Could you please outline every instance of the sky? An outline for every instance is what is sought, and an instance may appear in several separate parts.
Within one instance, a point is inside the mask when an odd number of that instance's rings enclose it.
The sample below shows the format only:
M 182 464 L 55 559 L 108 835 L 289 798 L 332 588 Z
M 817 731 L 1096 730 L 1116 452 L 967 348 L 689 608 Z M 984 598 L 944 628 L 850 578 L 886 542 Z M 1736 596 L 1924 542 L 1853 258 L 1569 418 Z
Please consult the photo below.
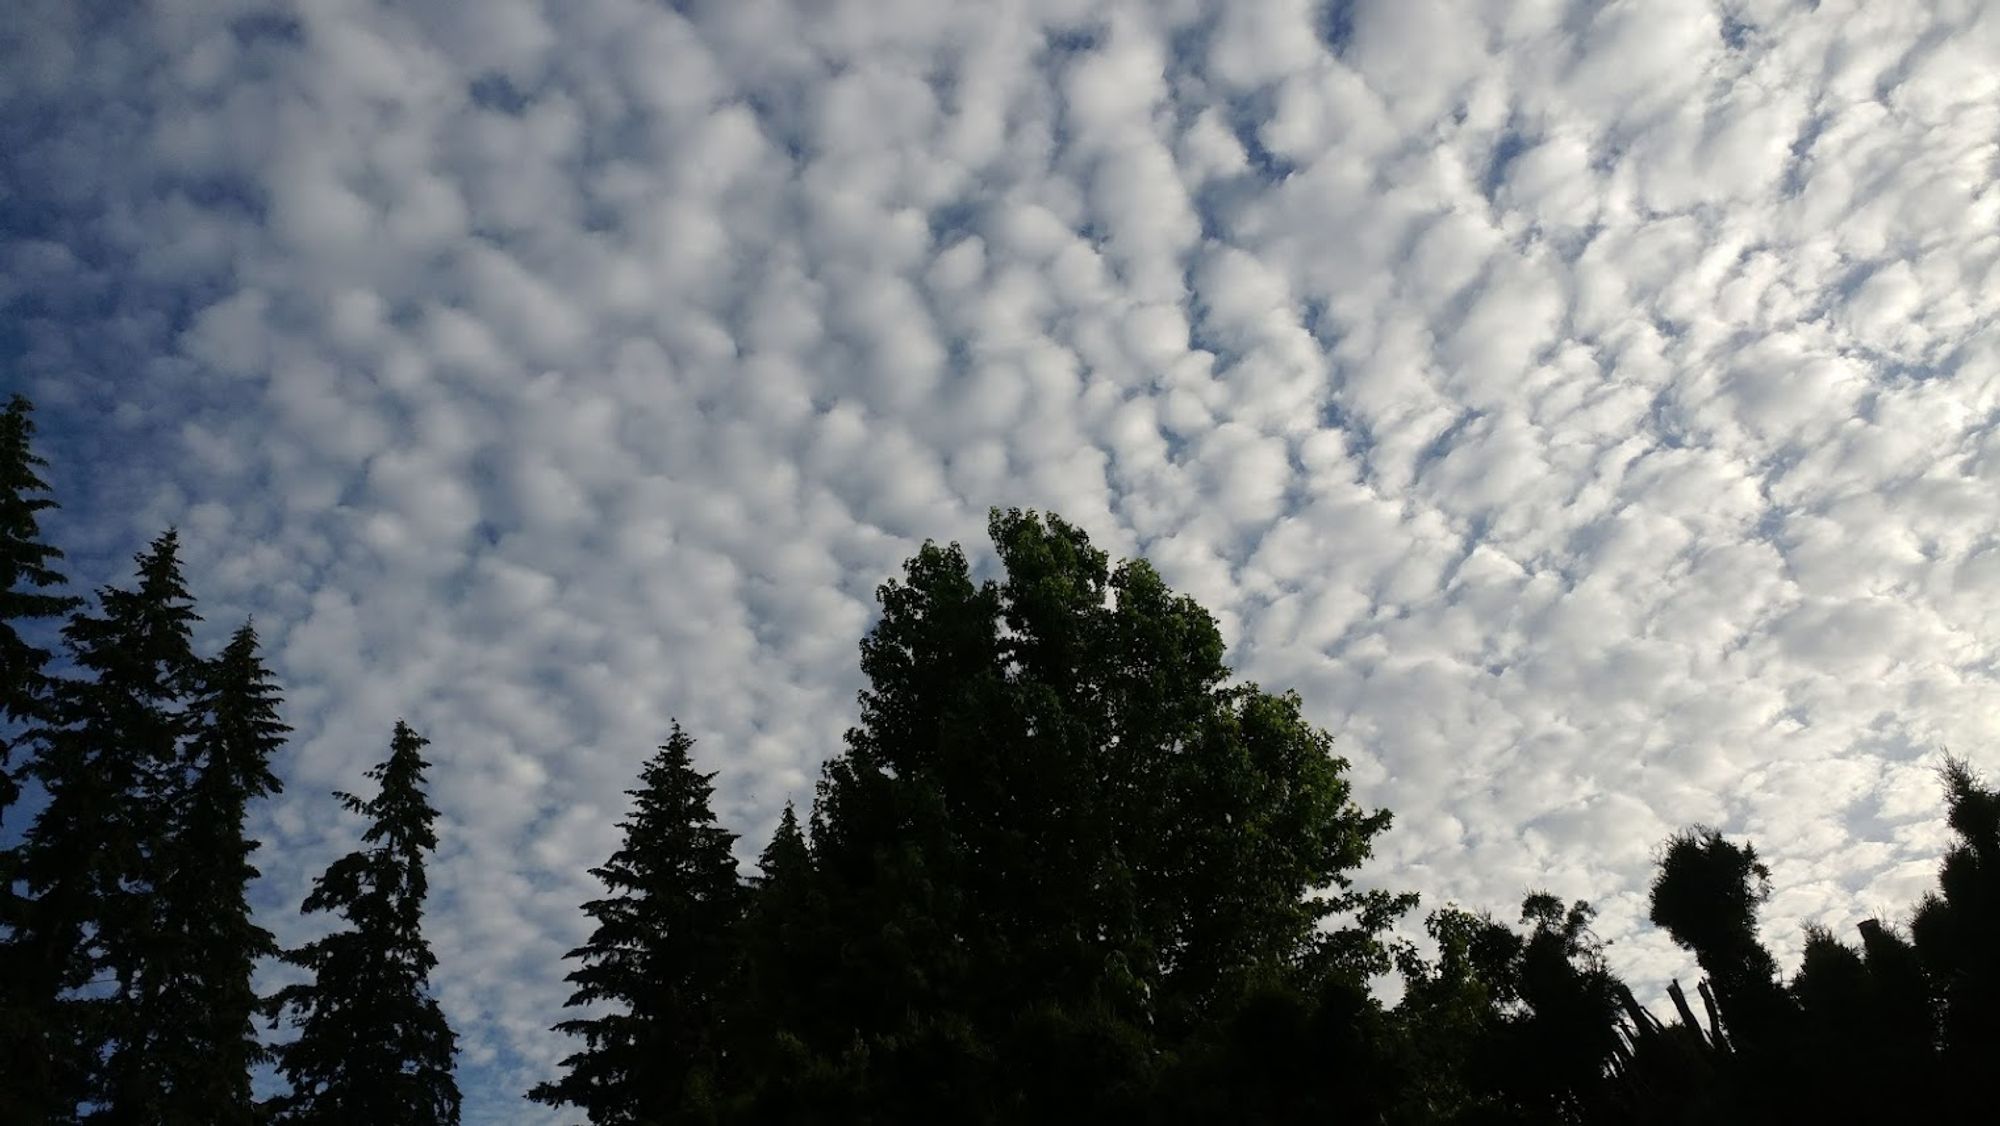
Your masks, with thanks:
M 1946 749 L 2000 773 L 2000 8 L 1967 0 L 1379 0 L 729 0 L 699 1 L 11 0 L 0 17 L 0 378 L 33 398 L 63 511 L 47 523 L 81 588 L 125 579 L 133 551 L 176 524 L 211 643 L 253 613 L 287 693 L 286 793 L 258 811 L 261 917 L 287 941 L 315 933 L 295 906 L 359 830 L 326 793 L 360 786 L 400 715 L 429 736 L 441 833 L 428 921 L 472 1124 L 550 1122 L 518 1094 L 555 1070 L 563 968 L 637 768 L 679 717 L 749 858 L 851 722 L 873 592 L 925 538 L 962 541 L 981 560 L 989 505 L 1058 511 L 1118 557 L 1141 553 L 1217 615 L 1242 676 L 1299 693 L 1351 762 L 1358 801 L 1396 811 L 1367 879 L 1508 916 L 1531 887 L 1595 901 L 1614 967 L 1647 989 L 1692 966 L 1643 922 L 1652 858 L 1673 829 L 1703 821 L 1755 842 L 1775 876 L 1763 933 L 1792 966 L 1803 926 L 1900 915 L 1932 881 L 1945 836 L 1934 767 Z

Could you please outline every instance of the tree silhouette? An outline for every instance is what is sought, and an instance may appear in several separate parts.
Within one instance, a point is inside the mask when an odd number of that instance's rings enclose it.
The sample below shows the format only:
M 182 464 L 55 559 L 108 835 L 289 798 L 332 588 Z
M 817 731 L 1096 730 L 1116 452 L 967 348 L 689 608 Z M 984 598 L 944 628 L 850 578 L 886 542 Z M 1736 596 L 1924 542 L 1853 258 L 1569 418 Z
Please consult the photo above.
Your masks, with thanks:
M 349 927 L 283 953 L 283 960 L 312 974 L 310 981 L 285 986 L 272 1000 L 273 1023 L 288 1016 L 299 1035 L 275 1048 L 277 1064 L 290 1089 L 267 1103 L 271 1122 L 320 1126 L 363 1122 L 394 1126 L 449 1126 L 459 1121 L 461 1099 L 452 1071 L 457 1039 L 427 987 L 436 960 L 422 933 L 422 911 L 428 888 L 424 856 L 436 848 L 436 812 L 424 795 L 424 738 L 398 720 L 389 758 L 366 773 L 380 784 L 376 796 L 366 800 L 344 792 L 336 795 L 346 808 L 369 819 L 362 848 L 338 859 L 316 880 L 302 910 L 338 914 Z
M 204 670 L 196 706 L 200 721 L 190 746 L 188 786 L 177 798 L 158 896 L 167 933 L 162 938 L 174 955 L 161 989 L 162 1004 L 176 1025 L 174 1033 L 153 1048 L 154 1064 L 172 1078 L 157 1121 L 247 1126 L 256 1120 L 249 1079 L 251 1067 L 266 1058 L 252 1018 L 258 1003 L 250 981 L 257 961 L 279 953 L 272 934 L 253 920 L 246 889 L 259 872 L 249 861 L 258 844 L 244 835 L 249 803 L 282 789 L 269 764 L 290 730 L 278 719 L 279 693 L 259 655 L 257 634 L 247 622 Z
M 76 607 L 79 600 L 56 592 L 68 582 L 57 568 L 63 553 L 43 541 L 39 524 L 40 514 L 57 507 L 38 471 L 47 463 L 32 451 L 34 428 L 31 403 L 15 394 L 0 417 L 0 719 L 7 725 L 0 729 L 0 821 L 19 795 L 14 752 L 23 744 L 22 726 L 32 728 L 46 722 L 51 682 L 45 670 L 51 653 L 22 634 L 23 627 L 59 618 Z M 12 893 L 10 877 L 0 889 L 0 896 Z M 0 916 L 0 925 L 10 922 L 8 916 Z
M 58 592 L 68 581 L 57 568 L 63 554 L 42 540 L 40 514 L 56 507 L 38 471 L 47 464 L 34 453 L 32 407 L 24 397 L 15 394 L 0 417 L 0 827 L 21 793 L 20 775 L 35 768 L 23 755 L 35 752 L 49 722 L 52 682 L 46 670 L 52 653 L 22 631 L 67 615 L 79 602 Z M 22 858 L 17 848 L 0 844 L 0 1076 L 0 1121 L 29 1123 L 43 1120 L 53 1109 L 51 1062 L 56 1054 L 55 997 L 59 982 L 49 971 L 50 951 L 33 946 L 36 925 L 27 916 L 33 905 L 18 893 Z
M 1788 1006 L 1777 980 L 1777 964 L 1756 934 L 1756 910 L 1770 897 L 1769 872 L 1750 845 L 1736 846 L 1712 828 L 1698 827 L 1669 839 L 1650 893 L 1652 923 L 1665 929 L 1676 944 L 1692 952 L 1714 990 L 1724 1027 L 1732 1041 L 1742 1048 L 1778 1035 Z
M 1316 1021 L 1348 1004 L 1320 1002 L 1388 960 L 1379 935 L 1408 899 L 1353 889 L 1347 881 L 1389 816 L 1356 808 L 1327 736 L 1304 721 L 1298 698 L 1228 684 L 1215 621 L 1138 560 L 1114 568 L 1081 531 L 1052 516 L 994 511 L 988 524 L 1004 577 L 976 583 L 962 550 L 927 543 L 879 593 L 883 614 L 862 645 L 861 720 L 825 767 L 813 816 L 813 860 L 829 904 L 827 946 L 838 959 L 814 990 L 834 1016 L 799 1029 L 802 1074 L 839 1079 L 885 1119 L 981 1121 L 1039 1116 L 1103 1093 L 1121 1107 L 1156 1080 L 1163 1061 L 1273 989 L 1301 988 Z M 1086 1083 L 1072 1064 L 1098 1058 L 1104 1071 Z
M 1969 1119 L 1993 1106 L 1985 1075 L 2000 1052 L 2000 792 L 1986 785 L 1965 761 L 1952 757 L 1942 767 L 1949 823 L 1957 838 L 1940 865 L 1939 889 L 1923 899 L 1911 921 L 1915 944 L 1941 1014 L 1941 1036 L 1953 1111 Z
M 731 850 L 735 835 L 718 827 L 710 807 L 713 775 L 696 772 L 691 757 L 693 741 L 676 723 L 666 744 L 643 767 L 620 849 L 592 872 L 610 893 L 583 906 L 597 924 L 587 943 L 566 955 L 581 964 L 566 977 L 575 987 L 568 1006 L 610 1005 L 603 1015 L 562 1021 L 554 1030 L 583 1039 L 584 1047 L 563 1061 L 564 1077 L 536 1086 L 528 1097 L 540 1103 L 578 1106 L 595 1126 L 655 1124 L 700 1120 L 713 1114 L 723 998 L 732 978 L 734 932 L 741 911 L 741 891 Z
M 107 588 L 99 592 L 100 615 L 76 613 L 62 632 L 72 660 L 84 677 L 60 682 L 51 703 L 51 721 L 34 769 L 49 798 L 23 839 L 20 872 L 34 901 L 19 931 L 21 959 L 37 996 L 50 1006 L 54 1036 L 47 1046 L 57 1089 L 48 1106 L 63 1111 L 84 1102 L 96 1117 L 162 1120 L 179 1080 L 164 1049 L 183 1032 L 168 996 L 183 948 L 173 935 L 172 902 L 160 892 L 173 864 L 174 811 L 185 793 L 188 744 L 200 719 L 193 703 L 203 668 L 192 650 L 191 629 L 197 618 L 179 566 L 177 536 L 169 530 L 137 558 L 137 586 L 131 590 Z

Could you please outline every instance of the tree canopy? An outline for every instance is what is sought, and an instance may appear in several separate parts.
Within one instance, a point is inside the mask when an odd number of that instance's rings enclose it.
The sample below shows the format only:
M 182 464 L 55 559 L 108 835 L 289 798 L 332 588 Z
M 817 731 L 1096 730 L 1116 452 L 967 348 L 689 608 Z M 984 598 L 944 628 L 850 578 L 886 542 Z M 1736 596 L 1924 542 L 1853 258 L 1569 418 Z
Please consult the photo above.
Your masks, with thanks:
M 291 1089 L 268 1103 L 272 1122 L 315 1126 L 364 1122 L 393 1126 L 452 1126 L 459 1121 L 461 1098 L 453 1073 L 457 1039 L 427 985 L 436 960 L 422 932 L 423 907 L 428 891 L 425 858 L 438 845 L 434 825 L 437 814 L 424 793 L 424 738 L 398 720 L 387 759 L 366 772 L 380 787 L 372 798 L 337 793 L 343 807 L 368 819 L 361 848 L 338 859 L 316 880 L 302 910 L 337 914 L 347 927 L 281 954 L 283 961 L 309 973 L 310 980 L 281 988 L 272 1000 L 272 1010 L 295 1025 L 297 1037 L 276 1047 L 277 1066 Z
M 676 726 L 638 772 L 617 849 L 590 873 L 589 937 L 568 955 L 570 1056 L 527 1097 L 602 1124 L 974 1123 L 1323 1124 L 1982 1122 L 1991 1119 L 1988 1068 L 2000 1054 L 2000 794 L 1961 758 L 1939 772 L 1953 841 L 1906 925 L 1869 918 L 1849 937 L 1811 927 L 1789 978 L 1760 933 L 1773 876 L 1751 843 L 1696 825 L 1663 842 L 1647 913 L 1700 967 L 1692 989 L 1666 982 L 1664 1020 L 1611 971 L 1590 904 L 1532 890 L 1510 923 L 1480 908 L 1442 903 L 1425 914 L 1421 942 L 1404 925 L 1416 898 L 1356 878 L 1391 819 L 1356 799 L 1346 763 L 1296 694 L 1233 679 L 1215 619 L 1142 560 L 1116 562 L 1060 517 L 1009 509 L 990 514 L 991 574 L 955 545 L 924 544 L 878 592 L 882 612 L 859 646 L 864 685 L 842 746 L 824 762 L 806 817 L 788 804 L 747 872 L 716 809 L 716 748 Z M 33 813 L 16 847 L 0 850 L 0 1117 L 7 1123 L 457 1123 L 456 1036 L 429 984 L 438 963 L 422 928 L 440 816 L 427 797 L 426 740 L 398 720 L 372 796 L 334 795 L 363 825 L 361 847 L 331 862 L 302 904 L 334 929 L 282 952 L 251 911 L 253 804 L 280 789 L 282 694 L 247 622 L 212 656 L 195 642 L 199 617 L 171 529 L 138 554 L 132 583 L 72 599 L 36 518 L 51 507 L 26 401 L 15 397 L 0 418 L 0 806 Z M 275 958 L 287 984 L 259 999 L 254 975 Z M 268 1060 L 278 1087 L 259 1105 L 251 1077 Z

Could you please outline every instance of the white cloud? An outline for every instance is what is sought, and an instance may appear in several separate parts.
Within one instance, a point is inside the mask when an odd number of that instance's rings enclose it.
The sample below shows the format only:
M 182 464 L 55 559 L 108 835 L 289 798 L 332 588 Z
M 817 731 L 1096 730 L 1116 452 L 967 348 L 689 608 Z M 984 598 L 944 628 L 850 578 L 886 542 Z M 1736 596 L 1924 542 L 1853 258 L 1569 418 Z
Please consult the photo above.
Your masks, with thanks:
M 80 575 L 103 582 L 158 524 L 182 524 L 213 629 L 255 610 L 290 690 L 290 790 L 267 814 L 270 918 L 284 929 L 307 878 L 350 839 L 321 792 L 355 784 L 400 714 L 432 735 L 446 832 L 433 917 L 447 1005 L 466 1037 L 474 1122 L 536 1120 L 513 1096 L 553 1066 L 560 966 L 630 776 L 676 714 L 696 733 L 747 855 L 840 739 L 874 588 L 924 536 L 978 540 L 989 503 L 1051 506 L 1212 605 L 1246 675 L 1299 689 L 1398 823 L 1374 876 L 1502 910 L 1531 885 L 1598 900 L 1618 965 L 1642 981 L 1688 968 L 1642 921 L 1650 851 L 1666 830 L 1702 818 L 1754 836 L 1780 876 L 1767 933 L 1795 953 L 1798 927 L 1907 903 L 1937 849 L 1934 749 L 1986 756 L 1995 736 L 2000 539 L 1989 498 L 2000 467 L 1999 196 L 1991 185 L 2000 18 L 1976 4 L 1514 4 L 1476 17 L 1453 5 L 1363 1 L 1334 43 L 1312 5 L 733 3 L 676 11 L 630 0 L 492 5 L 312 3 L 281 10 L 248 2 L 157 7 L 89 27 L 69 4 L 39 3 L 0 57 L 0 258 L 12 369 L 43 405 Z

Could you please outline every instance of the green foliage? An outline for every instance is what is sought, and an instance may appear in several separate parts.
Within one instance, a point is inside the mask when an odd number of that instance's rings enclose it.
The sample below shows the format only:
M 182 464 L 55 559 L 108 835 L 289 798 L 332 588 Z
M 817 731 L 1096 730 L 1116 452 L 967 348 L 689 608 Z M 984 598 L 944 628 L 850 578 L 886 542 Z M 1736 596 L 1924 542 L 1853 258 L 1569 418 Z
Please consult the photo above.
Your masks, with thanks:
M 190 630 L 197 619 L 180 570 L 177 536 L 169 530 L 138 557 L 136 588 L 101 590 L 98 615 L 75 614 L 62 633 L 73 663 L 83 676 L 56 684 L 34 770 L 49 798 L 23 840 L 19 873 L 33 899 L 16 934 L 22 972 L 47 1018 L 48 1114 L 86 1103 L 100 1108 L 97 1116 L 171 1122 L 184 1078 L 172 1065 L 171 1046 L 185 1031 L 170 995 L 189 953 L 181 933 L 187 906 L 165 884 L 179 862 L 175 846 L 176 813 L 188 792 L 191 742 L 200 729 L 199 693 L 204 665 L 193 653 Z
M 46 670 L 52 654 L 23 632 L 72 611 L 78 600 L 58 593 L 67 581 L 57 568 L 62 552 L 43 541 L 38 518 L 56 505 L 38 471 L 47 464 L 33 452 L 32 408 L 26 399 L 15 394 L 0 417 L 0 826 L 21 793 L 20 775 L 34 767 L 22 757 L 33 754 L 46 734 L 53 683 Z M 0 1076 L 0 1122 L 33 1122 L 48 1114 L 53 1095 L 54 984 L 47 970 L 48 951 L 31 947 L 31 903 L 16 891 L 23 857 L 15 847 L 0 846 Z
M 1777 964 L 1756 934 L 1756 910 L 1770 897 L 1770 874 L 1751 846 L 1733 844 L 1712 828 L 1698 827 L 1669 839 L 1651 890 L 1651 920 L 1668 931 L 1677 945 L 1692 952 L 1715 990 L 1725 1029 L 1740 1048 L 1751 1049 L 1782 1034 L 1779 1026 L 1790 1014 L 1790 1006 L 1777 981 Z
M 538 1085 L 528 1096 L 539 1103 L 578 1106 L 595 1126 L 698 1122 L 712 1116 L 716 1074 L 721 1062 L 718 1040 L 742 899 L 731 848 L 736 836 L 718 827 L 710 807 L 713 774 L 697 773 L 691 761 L 692 740 L 676 723 L 668 741 L 642 770 L 620 849 L 592 872 L 610 894 L 583 906 L 597 925 L 588 942 L 566 955 L 581 964 L 566 977 L 575 987 L 568 1006 L 609 1006 L 602 1015 L 559 1022 L 554 1030 L 583 1039 L 584 1047 L 563 1061 L 564 1077 Z M 768 861 L 781 877 L 798 863 L 792 839 L 781 837 Z
M 1164 1075 L 1178 1052 L 1237 1010 L 1251 988 L 1357 981 L 1387 957 L 1379 934 L 1410 901 L 1350 886 L 1389 815 L 1357 809 L 1328 737 L 1303 720 L 1299 698 L 1230 684 L 1214 619 L 1138 560 L 1114 568 L 1081 531 L 1055 517 L 996 511 L 988 525 L 1003 575 L 978 583 L 961 549 L 927 544 L 880 593 L 882 617 L 863 643 L 860 721 L 824 772 L 813 817 L 811 878 L 770 880 L 813 909 L 752 910 L 753 933 L 769 936 L 786 916 L 830 954 L 814 979 L 787 983 L 820 1011 L 779 1014 L 766 1042 L 799 1044 L 815 1062 L 799 1075 L 841 1074 L 856 1089 L 893 1098 L 888 1120 L 927 1116 L 965 1120 L 1075 1103 L 1082 1095 L 1075 1060 L 1096 1057 L 1115 1072 L 1091 1099 L 1137 1100 Z M 754 983 L 774 972 L 768 937 L 756 940 L 747 973 Z M 1329 936 L 1325 925 L 1339 916 L 1349 929 Z
M 369 819 L 362 848 L 338 859 L 316 880 L 302 910 L 337 914 L 348 927 L 281 954 L 285 962 L 308 972 L 311 980 L 283 987 L 272 1000 L 273 1022 L 289 1017 L 298 1035 L 275 1049 L 277 1066 L 291 1089 L 267 1103 L 271 1122 L 316 1126 L 363 1122 L 394 1126 L 445 1126 L 459 1122 L 461 1098 L 452 1073 L 457 1040 L 427 986 L 436 959 L 422 933 L 422 910 L 428 890 L 424 856 L 436 848 L 435 818 L 423 789 L 425 739 L 398 720 L 388 759 L 367 772 L 380 785 L 376 796 L 366 800 L 345 792 L 335 795 L 347 809 Z
M 19 785 L 13 773 L 15 751 L 34 737 L 29 732 L 47 721 L 47 707 L 52 684 L 45 670 L 51 654 L 22 634 L 24 625 L 56 619 L 74 609 L 78 600 L 55 592 L 67 583 L 57 566 L 63 554 L 40 538 L 39 514 L 57 507 L 38 471 L 47 464 L 31 449 L 34 430 L 31 404 L 15 394 L 0 417 L 0 721 L 7 725 L 0 728 L 0 819 L 19 796 Z M 11 894 L 11 879 L 5 879 L 0 896 Z M 10 876 L 10 869 L 0 869 L 0 877 Z M 0 914 L 0 924 L 9 923 L 9 917 Z
M 259 654 L 255 629 L 247 623 L 236 632 L 218 658 L 205 666 L 196 704 L 199 725 L 190 746 L 187 788 L 174 805 L 170 857 L 159 891 L 176 957 L 161 990 L 164 1010 L 175 1015 L 176 1031 L 154 1048 L 154 1065 L 171 1076 L 169 1100 L 157 1121 L 246 1126 L 256 1121 L 249 1080 L 251 1067 L 267 1058 L 252 1020 L 259 1003 L 250 982 L 257 961 L 279 953 L 272 934 L 253 920 L 247 896 L 247 885 L 260 874 L 249 858 L 259 845 L 244 835 L 248 804 L 282 789 L 270 766 L 290 729 L 278 718 L 279 693 Z

